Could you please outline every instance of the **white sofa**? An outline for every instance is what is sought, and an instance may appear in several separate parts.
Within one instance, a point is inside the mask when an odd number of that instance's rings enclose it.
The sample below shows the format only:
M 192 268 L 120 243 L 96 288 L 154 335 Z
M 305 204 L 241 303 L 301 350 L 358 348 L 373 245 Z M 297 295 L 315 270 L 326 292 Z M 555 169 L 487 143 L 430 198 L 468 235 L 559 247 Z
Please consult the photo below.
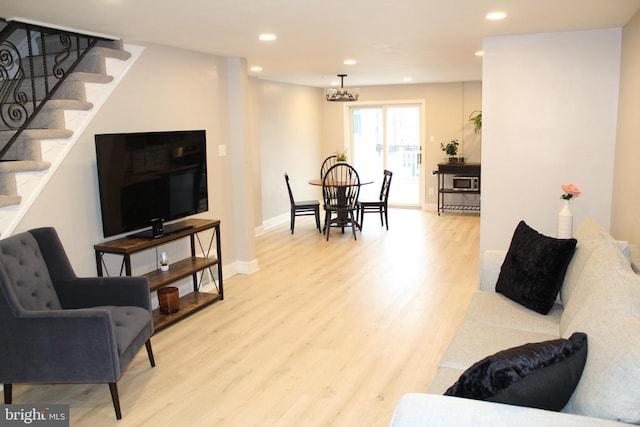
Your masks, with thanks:
M 577 247 L 566 272 L 558 300 L 547 315 L 536 313 L 494 291 L 506 251 L 488 251 L 483 254 L 480 276 L 480 288 L 474 295 L 465 317 L 440 361 L 435 377 L 425 393 L 405 394 L 398 402 L 391 423 L 392 427 L 411 426 L 505 426 L 614 426 L 640 423 L 640 277 L 635 270 L 636 248 L 615 240 L 591 218 L 586 218 L 576 230 Z M 574 331 L 587 333 L 588 345 L 587 360 L 580 381 L 564 409 L 559 412 L 442 395 L 460 376 L 464 371 L 476 362 L 499 351 L 529 343 L 569 337 Z

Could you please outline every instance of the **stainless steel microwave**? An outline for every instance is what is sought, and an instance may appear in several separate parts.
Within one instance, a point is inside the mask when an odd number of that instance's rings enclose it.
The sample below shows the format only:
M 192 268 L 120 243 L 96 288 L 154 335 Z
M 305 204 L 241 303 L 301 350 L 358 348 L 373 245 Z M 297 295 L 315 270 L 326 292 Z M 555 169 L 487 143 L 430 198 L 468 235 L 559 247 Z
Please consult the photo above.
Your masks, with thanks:
M 479 190 L 479 177 L 475 176 L 470 177 L 468 176 L 453 176 L 453 182 L 452 186 L 454 190 L 464 191 L 465 190 Z

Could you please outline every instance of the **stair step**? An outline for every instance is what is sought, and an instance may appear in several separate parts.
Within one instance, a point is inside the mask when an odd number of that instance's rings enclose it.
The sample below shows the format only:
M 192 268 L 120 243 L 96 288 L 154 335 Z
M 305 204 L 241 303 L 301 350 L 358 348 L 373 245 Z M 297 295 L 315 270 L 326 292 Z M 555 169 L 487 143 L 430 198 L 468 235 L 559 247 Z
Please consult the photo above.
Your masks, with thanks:
M 104 58 L 111 58 L 124 61 L 128 60 L 131 56 L 130 52 L 104 47 L 97 46 L 88 52 L 76 69 L 83 72 L 95 73 L 105 75 Z M 32 68 L 34 77 L 52 76 L 57 54 L 23 56 L 20 61 L 22 69 L 26 78 L 30 78 Z M 66 72 L 70 66 L 76 59 L 76 55 L 71 55 L 65 59 L 57 66 L 63 66 L 62 69 Z M 9 70 L 9 77 L 14 78 L 17 67 Z
M 35 90 L 35 100 L 40 101 L 44 99 L 46 95 L 46 86 L 50 89 L 60 82 L 58 79 L 52 76 L 41 76 L 33 79 L 25 78 L 17 88 L 11 92 L 23 92 L 27 94 L 30 100 L 33 100 L 33 90 Z M 109 83 L 114 79 L 110 75 L 87 72 L 74 72 L 69 75 L 56 92 L 57 93 L 62 91 L 64 96 L 64 86 L 76 83 Z M 9 96 L 8 100 L 14 99 Z
M 95 47 L 104 47 L 112 49 L 117 50 L 125 51 L 124 42 L 120 39 L 116 39 L 118 40 L 98 40 L 98 41 Z
M 6 207 L 20 204 L 23 198 L 19 195 L 0 195 L 0 207 Z
M 67 78 L 53 95 L 51 99 L 57 101 L 59 108 L 71 110 L 90 110 L 94 105 L 86 101 L 86 83 L 92 83 L 103 84 L 113 82 L 113 77 L 108 75 L 83 72 L 75 72 L 70 74 Z M 40 96 L 36 98 L 36 102 L 41 102 L 45 94 L 43 89 L 38 92 Z M 4 123 L 0 121 L 0 129 L 9 129 Z M 31 103 L 27 107 L 32 108 Z M 0 104 L 1 107 L 5 104 Z M 39 126 L 31 126 L 34 127 L 41 127 Z M 10 104 L 8 101 L 6 104 Z
M 26 78 L 30 78 L 33 74 L 34 77 L 53 76 L 53 66 L 62 66 L 62 69 L 66 71 L 75 60 L 76 59 L 74 55 L 67 57 L 60 63 L 56 65 L 56 54 L 48 54 L 46 55 L 37 55 L 21 57 L 20 62 L 22 70 Z M 14 73 L 10 73 L 10 78 L 16 77 Z M 15 68 L 13 71 L 17 71 Z
M 69 99 L 50 99 L 43 108 L 43 110 L 50 108 L 53 108 L 65 110 L 78 110 L 82 111 L 85 110 L 89 110 L 94 107 L 91 102 Z
M 20 135 L 17 141 L 24 139 L 38 140 L 47 139 L 63 139 L 71 137 L 74 133 L 70 130 L 64 129 L 25 129 Z M 7 142 L 15 133 L 16 131 L 0 130 L 0 146 Z
M 109 75 L 96 73 L 84 72 L 73 72 L 67 77 L 66 82 L 70 82 L 77 81 L 85 83 L 97 83 L 104 84 L 109 83 L 113 81 L 113 77 Z
M 93 104 L 89 102 L 85 101 L 65 99 L 51 99 L 44 104 L 38 114 L 34 116 L 31 122 L 28 126 L 29 129 L 43 129 L 60 128 L 64 129 L 66 127 L 64 110 L 87 111 L 93 108 Z M 11 128 L 7 127 L 4 123 L 0 123 L 0 129 L 5 130 L 11 130 Z
M 52 165 L 48 162 L 38 161 L 24 161 L 0 161 L 0 173 L 13 173 L 24 172 L 41 171 L 46 170 Z
M 127 61 L 131 57 L 131 53 L 125 50 L 102 46 L 98 45 L 93 48 L 87 55 L 99 55 L 105 58 L 110 58 L 117 59 L 123 61 Z

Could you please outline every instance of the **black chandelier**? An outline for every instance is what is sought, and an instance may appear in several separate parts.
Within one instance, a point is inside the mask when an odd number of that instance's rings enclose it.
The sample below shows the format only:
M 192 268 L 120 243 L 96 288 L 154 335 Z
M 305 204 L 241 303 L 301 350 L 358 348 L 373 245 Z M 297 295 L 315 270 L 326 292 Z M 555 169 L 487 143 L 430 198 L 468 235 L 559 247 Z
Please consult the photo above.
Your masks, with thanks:
M 326 100 L 329 101 L 347 102 L 352 101 L 357 101 L 359 97 L 359 89 L 345 89 L 343 84 L 344 78 L 348 75 L 344 74 L 338 74 L 341 80 L 340 88 L 328 88 L 326 91 Z

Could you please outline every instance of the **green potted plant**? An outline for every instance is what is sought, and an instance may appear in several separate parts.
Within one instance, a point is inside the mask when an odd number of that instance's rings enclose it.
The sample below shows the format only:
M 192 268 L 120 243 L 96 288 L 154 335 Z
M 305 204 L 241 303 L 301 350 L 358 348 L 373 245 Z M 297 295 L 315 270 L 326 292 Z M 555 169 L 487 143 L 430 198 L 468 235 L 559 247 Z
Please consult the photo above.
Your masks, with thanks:
M 348 160 L 347 154 L 348 148 L 342 151 L 336 151 L 335 156 L 336 154 L 336 161 L 339 162 L 347 162 Z
M 453 163 L 464 162 L 464 158 L 458 158 L 457 156 L 459 144 L 459 140 L 451 140 L 448 144 L 441 143 L 440 145 L 441 149 L 448 155 L 448 162 Z
M 482 127 L 482 110 L 475 110 L 470 114 L 469 119 L 470 122 L 474 123 L 474 132 L 477 133 L 481 131 Z

